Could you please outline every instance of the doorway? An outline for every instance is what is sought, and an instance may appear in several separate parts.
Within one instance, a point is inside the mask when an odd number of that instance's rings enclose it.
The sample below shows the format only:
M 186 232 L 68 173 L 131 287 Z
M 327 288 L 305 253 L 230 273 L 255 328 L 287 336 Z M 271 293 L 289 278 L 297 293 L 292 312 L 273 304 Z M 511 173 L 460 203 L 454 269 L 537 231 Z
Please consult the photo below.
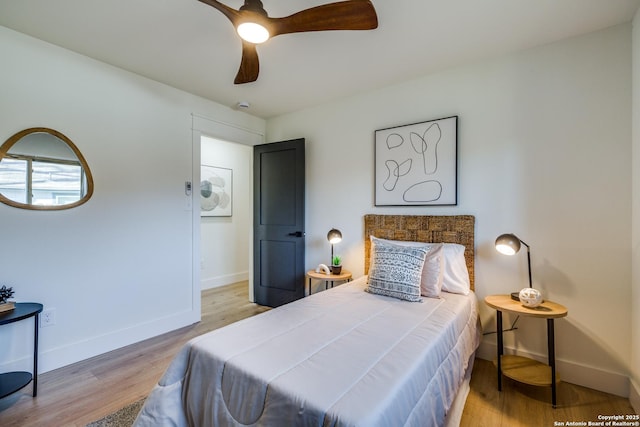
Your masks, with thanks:
M 199 182 L 193 186 L 200 199 L 200 267 L 202 290 L 208 289 L 248 280 L 250 268 L 250 247 L 252 222 L 251 193 L 251 158 L 253 151 L 252 147 L 202 135 L 200 147 L 201 161 Z
M 192 204 L 187 209 L 192 211 L 193 237 L 192 255 L 193 263 L 192 287 L 193 311 L 198 316 L 196 321 L 200 319 L 201 295 L 203 284 L 201 279 L 203 267 L 201 240 L 200 187 L 202 137 L 208 137 L 227 142 L 235 146 L 244 147 L 252 151 L 253 146 L 262 144 L 265 136 L 260 132 L 204 117 L 192 113 L 192 177 L 185 177 L 192 184 L 193 190 Z M 218 285 L 223 280 L 233 280 L 234 272 L 216 275 L 208 276 L 205 286 Z M 249 300 L 254 302 L 252 273 L 253 269 L 251 263 L 249 261 L 248 284 Z M 249 244 L 249 249 L 243 258 L 250 261 L 252 254 L 252 228 L 248 227 L 250 231 Z M 232 207 L 233 211 L 232 220 L 238 209 L 237 204 Z M 252 168 L 252 156 L 249 160 L 249 168 Z M 250 185 L 249 198 L 253 193 Z M 219 258 L 225 258 L 223 253 Z

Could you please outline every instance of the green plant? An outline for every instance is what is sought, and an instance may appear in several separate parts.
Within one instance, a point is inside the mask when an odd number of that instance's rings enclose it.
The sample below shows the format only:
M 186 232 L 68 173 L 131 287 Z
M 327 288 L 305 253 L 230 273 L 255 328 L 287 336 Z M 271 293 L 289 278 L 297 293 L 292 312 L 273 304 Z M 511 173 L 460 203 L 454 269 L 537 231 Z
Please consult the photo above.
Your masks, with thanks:
M 341 256 L 339 255 L 334 255 L 332 261 L 332 265 L 337 266 L 341 265 Z
M 0 289 L 0 304 L 8 302 L 6 301 L 13 296 L 14 292 L 12 288 L 7 288 L 4 284 Z

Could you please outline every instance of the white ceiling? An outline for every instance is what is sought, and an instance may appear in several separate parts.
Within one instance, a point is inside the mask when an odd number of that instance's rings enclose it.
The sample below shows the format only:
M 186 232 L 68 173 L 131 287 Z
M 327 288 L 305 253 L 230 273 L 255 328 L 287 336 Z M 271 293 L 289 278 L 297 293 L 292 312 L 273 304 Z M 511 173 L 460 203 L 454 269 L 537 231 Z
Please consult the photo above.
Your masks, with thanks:
M 258 117 L 268 118 L 343 97 L 419 77 L 442 69 L 539 45 L 631 21 L 640 4 L 637 0 L 373 0 L 379 19 L 379 28 L 371 31 L 341 31 L 293 34 L 279 36 L 258 47 L 261 74 L 256 82 L 242 85 L 233 85 L 241 54 L 241 44 L 231 24 L 220 12 L 196 0 L 0 0 L 0 24 L 7 27 L 231 107 L 239 101 L 247 101 L 252 105 L 247 112 Z M 307 8 L 330 2 L 321 0 L 262 0 L 270 17 L 285 16 Z M 243 0 L 221 0 L 236 9 L 243 5 Z

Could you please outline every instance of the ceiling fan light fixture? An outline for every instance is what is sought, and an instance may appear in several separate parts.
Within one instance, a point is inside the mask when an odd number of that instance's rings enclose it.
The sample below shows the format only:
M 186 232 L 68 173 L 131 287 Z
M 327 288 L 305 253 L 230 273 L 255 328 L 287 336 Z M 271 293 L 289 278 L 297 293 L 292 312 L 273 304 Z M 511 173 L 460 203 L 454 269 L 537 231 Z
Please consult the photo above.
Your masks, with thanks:
M 252 22 L 244 22 L 239 24 L 237 28 L 237 32 L 242 39 L 250 43 L 259 44 L 267 41 L 270 37 L 269 31 L 262 25 L 258 23 Z
M 265 42 L 275 36 L 286 34 L 322 31 L 349 30 L 371 30 L 378 27 L 378 20 L 376 12 L 371 0 L 342 0 L 311 7 L 281 18 L 271 18 L 264 8 L 261 0 L 244 0 L 244 4 L 237 10 L 217 0 L 198 0 L 220 11 L 231 23 L 242 40 L 242 55 L 239 69 L 234 81 L 235 85 L 253 82 L 257 80 L 260 68 L 257 50 L 257 45 Z

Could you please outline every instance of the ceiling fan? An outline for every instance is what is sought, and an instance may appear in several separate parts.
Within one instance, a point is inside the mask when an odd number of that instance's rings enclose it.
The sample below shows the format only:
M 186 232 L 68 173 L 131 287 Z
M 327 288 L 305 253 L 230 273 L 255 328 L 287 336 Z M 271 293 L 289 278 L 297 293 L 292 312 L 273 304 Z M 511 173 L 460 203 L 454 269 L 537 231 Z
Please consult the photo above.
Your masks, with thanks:
M 198 0 L 213 7 L 223 13 L 231 22 L 242 39 L 242 58 L 239 70 L 234 80 L 234 84 L 242 84 L 256 81 L 259 73 L 259 63 L 256 46 L 277 35 L 301 32 L 336 30 L 368 30 L 377 28 L 378 22 L 375 10 L 370 0 L 349 0 L 326 4 L 300 11 L 287 17 L 277 18 L 270 18 L 265 10 L 260 0 L 245 0 L 244 4 L 238 11 L 215 0 Z

